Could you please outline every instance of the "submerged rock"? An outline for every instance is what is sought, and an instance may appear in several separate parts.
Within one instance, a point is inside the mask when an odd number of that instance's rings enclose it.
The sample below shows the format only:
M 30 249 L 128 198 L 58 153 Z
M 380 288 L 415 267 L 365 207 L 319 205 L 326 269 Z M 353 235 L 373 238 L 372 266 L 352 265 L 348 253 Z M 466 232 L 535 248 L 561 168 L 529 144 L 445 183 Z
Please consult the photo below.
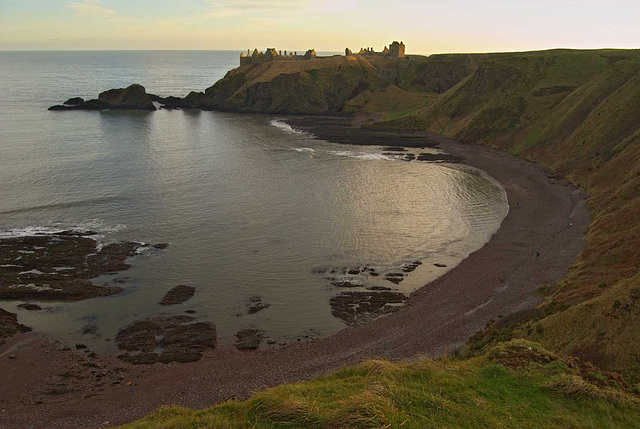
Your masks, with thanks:
M 159 304 L 164 306 L 180 304 L 186 301 L 192 297 L 195 293 L 196 288 L 191 286 L 181 285 L 175 287 L 168 292 L 167 293 L 160 302 Z
M 146 364 L 180 362 L 191 362 L 201 359 L 204 351 L 214 349 L 216 345 L 217 338 L 215 325 L 209 322 L 190 323 L 195 319 L 189 316 L 167 316 L 165 317 L 155 317 L 136 322 L 120 330 L 116 337 L 116 344 L 124 353 L 117 357 L 123 360 L 135 364 Z
M 19 308 L 29 311 L 38 311 L 43 309 L 38 305 L 36 304 L 25 303 L 18 305 L 18 307 Z
M 265 301 L 259 296 L 252 296 L 247 299 L 246 306 L 248 314 L 254 314 L 262 310 L 270 307 L 269 303 Z

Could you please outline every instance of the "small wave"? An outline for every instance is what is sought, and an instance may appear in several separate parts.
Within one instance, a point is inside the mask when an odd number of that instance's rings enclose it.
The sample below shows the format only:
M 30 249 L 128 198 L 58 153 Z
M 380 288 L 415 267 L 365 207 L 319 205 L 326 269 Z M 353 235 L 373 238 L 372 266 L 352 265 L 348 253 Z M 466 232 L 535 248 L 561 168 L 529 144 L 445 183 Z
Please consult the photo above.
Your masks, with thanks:
M 316 151 L 312 148 L 302 147 L 300 148 L 294 148 L 295 151 L 302 153 L 312 153 Z
M 58 203 L 37 205 L 6 210 L 4 211 L 0 211 L 0 214 L 17 214 L 49 209 L 52 208 L 71 208 L 87 206 L 94 204 L 114 202 L 118 200 L 118 197 L 101 197 L 99 198 L 90 198 Z
M 278 119 L 274 119 L 270 121 L 271 125 L 285 131 L 301 135 L 309 135 L 309 133 L 299 130 L 294 129 L 288 124 L 282 120 Z
M 103 221 L 99 219 L 92 219 L 87 221 L 76 224 L 70 224 L 56 223 L 49 226 L 32 226 L 20 228 L 4 229 L 0 229 L 0 239 L 5 238 L 12 238 L 45 235 L 50 235 L 64 231 L 76 231 L 80 233 L 95 232 L 98 234 L 90 236 L 95 239 L 103 238 L 107 235 L 115 233 L 126 227 L 125 225 L 104 225 Z

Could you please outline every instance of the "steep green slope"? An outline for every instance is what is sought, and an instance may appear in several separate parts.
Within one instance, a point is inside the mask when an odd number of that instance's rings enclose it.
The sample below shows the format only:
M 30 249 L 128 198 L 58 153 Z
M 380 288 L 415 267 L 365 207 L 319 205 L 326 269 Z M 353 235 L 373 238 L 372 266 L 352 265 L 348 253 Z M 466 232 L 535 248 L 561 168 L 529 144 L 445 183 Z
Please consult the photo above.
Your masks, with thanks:
M 433 99 L 425 95 L 445 92 L 473 71 L 479 62 L 470 56 L 457 56 L 437 58 L 416 56 L 409 60 L 400 61 L 377 57 L 338 57 L 304 61 L 276 61 L 259 64 L 242 66 L 228 72 L 226 76 L 203 93 L 192 93 L 182 100 L 171 100 L 179 107 L 201 108 L 237 112 L 311 114 L 349 113 L 357 109 L 374 111 L 381 100 L 392 94 L 397 109 L 406 110 L 431 103 Z
M 558 351 L 566 352 L 593 361 L 606 368 L 622 371 L 635 378 L 640 376 L 640 343 L 631 340 L 640 329 L 640 301 L 637 291 L 640 280 L 640 51 L 605 50 L 601 51 L 554 51 L 523 54 L 486 61 L 470 76 L 446 93 L 436 102 L 412 116 L 377 125 L 378 127 L 424 129 L 454 137 L 465 141 L 498 147 L 543 164 L 588 191 L 594 219 L 585 238 L 586 247 L 564 281 L 557 285 L 546 285 L 547 304 L 564 309 L 540 322 L 542 332 L 532 333 L 524 329 L 518 334 L 533 338 Z
M 245 402 L 229 402 L 201 411 L 176 407 L 164 408 L 140 421 L 121 427 L 125 429 L 240 428 L 360 428 L 568 428 L 629 428 L 640 427 L 640 401 L 636 396 L 626 393 L 615 376 L 600 373 L 596 368 L 573 359 L 564 359 L 546 351 L 534 343 L 518 340 L 495 347 L 482 356 L 465 360 L 449 359 L 433 360 L 423 359 L 414 363 L 398 364 L 385 361 L 370 361 L 306 383 L 286 385 L 261 392 Z

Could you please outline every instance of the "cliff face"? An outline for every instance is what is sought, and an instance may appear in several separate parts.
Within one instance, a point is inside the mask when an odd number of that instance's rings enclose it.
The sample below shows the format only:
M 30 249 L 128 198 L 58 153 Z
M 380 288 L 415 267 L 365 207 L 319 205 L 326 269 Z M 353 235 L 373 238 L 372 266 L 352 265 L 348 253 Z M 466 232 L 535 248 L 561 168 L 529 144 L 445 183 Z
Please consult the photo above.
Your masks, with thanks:
M 240 112 L 307 114 L 326 114 L 345 113 L 367 108 L 367 101 L 373 99 L 375 103 L 391 94 L 401 109 L 414 107 L 425 103 L 422 93 L 436 93 L 446 91 L 472 72 L 476 65 L 471 56 L 460 56 L 435 58 L 415 57 L 410 60 L 399 61 L 380 57 L 337 57 L 303 61 L 284 61 L 242 66 L 231 71 L 222 79 L 203 93 L 191 93 L 180 107 L 198 107 L 207 109 Z
M 205 91 L 200 100 L 200 107 L 225 111 L 267 113 L 318 114 L 336 113 L 341 112 L 346 101 L 368 89 L 382 89 L 388 84 L 376 76 L 376 70 L 367 60 L 343 57 L 337 58 L 290 62 L 272 62 L 261 64 L 243 66 L 231 71 L 221 80 Z

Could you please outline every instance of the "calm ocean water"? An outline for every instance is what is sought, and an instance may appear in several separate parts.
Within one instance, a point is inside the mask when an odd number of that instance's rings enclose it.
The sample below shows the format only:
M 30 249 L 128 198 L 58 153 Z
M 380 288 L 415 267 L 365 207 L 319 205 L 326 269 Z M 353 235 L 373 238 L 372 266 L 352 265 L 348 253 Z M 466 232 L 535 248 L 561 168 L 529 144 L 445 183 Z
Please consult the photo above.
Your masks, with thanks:
M 44 303 L 48 311 L 28 312 L 15 308 L 21 302 L 0 302 L 0 307 L 19 313 L 21 322 L 70 342 L 81 340 L 96 350 L 109 351 L 117 329 L 146 316 L 197 310 L 196 317 L 216 323 L 221 344 L 229 347 L 237 330 L 252 327 L 263 329 L 272 340 L 289 341 L 301 335 L 327 335 L 345 326 L 332 316 L 329 301 L 338 291 L 313 270 L 319 267 L 370 265 L 390 269 L 417 258 L 426 262 L 396 288 L 408 293 L 445 272 L 432 263 L 443 263 L 451 267 L 482 246 L 498 228 L 508 209 L 504 190 L 484 173 L 465 166 L 398 161 L 381 155 L 382 149 L 334 145 L 288 129 L 277 117 L 190 111 L 124 112 L 48 112 L 47 108 L 72 96 L 95 98 L 100 91 L 139 82 L 151 93 L 180 96 L 210 86 L 238 63 L 238 52 L 152 52 L 0 52 L 0 201 L 0 236 L 40 230 L 78 227 L 100 231 L 102 242 L 120 240 L 171 243 L 165 252 L 144 253 L 130 260 L 134 267 L 121 275 L 131 277 L 121 295 L 72 303 Z M 168 309 L 157 304 L 166 292 L 180 283 L 197 287 L 196 295 L 187 303 Z M 272 305 L 267 309 L 250 316 L 243 311 L 247 298 L 258 294 Z M 81 327 L 88 324 L 98 325 L 98 335 L 82 338 Z M 371 284 L 397 287 L 380 277 Z M 97 278 L 98 285 L 110 278 Z

